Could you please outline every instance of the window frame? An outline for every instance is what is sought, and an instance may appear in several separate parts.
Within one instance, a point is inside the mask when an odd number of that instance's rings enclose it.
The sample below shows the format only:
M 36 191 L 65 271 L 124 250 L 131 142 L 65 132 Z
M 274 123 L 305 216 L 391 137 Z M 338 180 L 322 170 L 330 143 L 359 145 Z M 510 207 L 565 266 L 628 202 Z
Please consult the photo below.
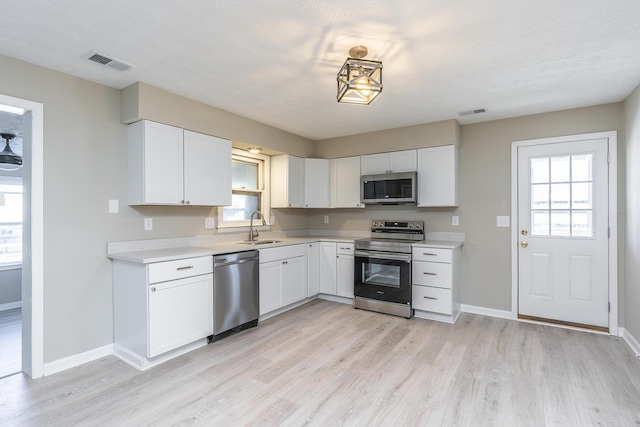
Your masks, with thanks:
M 22 187 L 22 191 L 21 193 L 23 197 L 22 201 L 23 207 L 23 216 L 20 222 L 11 221 L 13 222 L 0 222 L 0 224 L 13 225 L 20 225 L 23 232 L 24 222 L 24 186 L 22 178 L 13 176 L 0 175 L 0 185 L 16 185 Z M 19 262 L 0 262 L 0 271 L 12 270 L 22 268 L 23 261 L 22 256 Z M 22 252 L 25 250 L 22 248 Z
M 256 154 L 250 153 L 244 150 L 232 148 L 232 160 L 238 160 L 258 164 L 258 190 L 251 190 L 244 188 L 232 188 L 232 193 L 236 192 L 241 193 L 260 193 L 260 211 L 264 214 L 264 218 L 267 225 L 263 226 L 261 220 L 254 221 L 254 228 L 261 230 L 271 230 L 270 183 L 270 156 L 261 154 Z M 250 220 L 236 221 L 224 221 L 224 210 L 226 206 L 220 206 L 217 210 L 218 215 L 217 228 L 220 231 L 242 231 L 250 228 Z

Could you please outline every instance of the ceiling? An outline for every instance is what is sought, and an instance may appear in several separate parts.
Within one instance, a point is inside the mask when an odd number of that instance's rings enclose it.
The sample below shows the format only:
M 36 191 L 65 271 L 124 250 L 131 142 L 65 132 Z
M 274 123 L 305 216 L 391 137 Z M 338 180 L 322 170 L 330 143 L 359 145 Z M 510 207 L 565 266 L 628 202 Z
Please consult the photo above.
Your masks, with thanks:
M 640 82 L 640 0 L 542 0 L 536 1 L 472 0 L 338 1 L 334 0 L 206 1 L 147 0 L 57 1 L 25 0 L 4 2 L 0 19 L 0 53 L 120 89 L 140 81 L 314 140 L 457 118 L 461 124 L 622 101 Z M 367 59 L 383 60 L 383 92 L 370 106 L 336 103 L 336 75 L 352 46 L 365 45 L 370 50 Z M 124 73 L 82 58 L 91 50 L 135 66 Z M 485 113 L 459 118 L 458 111 L 485 108 Z

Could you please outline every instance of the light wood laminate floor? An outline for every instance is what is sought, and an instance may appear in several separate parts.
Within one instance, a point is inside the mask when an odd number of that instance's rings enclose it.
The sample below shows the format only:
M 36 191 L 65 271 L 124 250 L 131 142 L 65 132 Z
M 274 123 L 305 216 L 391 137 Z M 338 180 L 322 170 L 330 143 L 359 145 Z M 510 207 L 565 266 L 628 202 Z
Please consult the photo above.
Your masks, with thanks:
M 16 373 L 21 371 L 21 348 L 22 344 L 21 327 L 21 308 L 0 311 L 0 378 Z
M 61 425 L 130 426 L 201 425 L 213 426 L 250 425 L 475 426 L 626 426 L 640 424 L 640 363 L 620 338 L 468 314 L 463 314 L 455 325 L 417 319 L 406 319 L 358 310 L 347 305 L 318 300 L 268 320 L 254 328 L 205 347 L 141 373 L 112 356 L 35 381 L 19 375 L 0 380 L 0 426 Z

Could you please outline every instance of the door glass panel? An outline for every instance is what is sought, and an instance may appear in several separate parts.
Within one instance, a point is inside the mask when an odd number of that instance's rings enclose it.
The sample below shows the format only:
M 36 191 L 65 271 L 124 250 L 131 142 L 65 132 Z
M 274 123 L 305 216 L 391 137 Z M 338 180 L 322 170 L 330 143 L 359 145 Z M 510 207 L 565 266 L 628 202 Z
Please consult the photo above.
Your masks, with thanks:
M 569 203 L 571 198 L 570 191 L 570 184 L 551 184 L 551 209 L 569 209 L 570 205 Z
M 572 181 L 592 181 L 592 176 L 593 154 L 584 154 L 582 155 L 576 155 L 572 156 Z
M 549 211 L 532 211 L 532 235 L 543 236 L 549 236 Z
M 571 230 L 570 223 L 571 225 L 571 218 L 570 211 L 551 211 L 551 236 L 570 236 Z
M 531 209 L 549 209 L 549 184 L 537 184 L 531 186 Z
M 531 161 L 531 184 L 540 183 L 549 183 L 549 158 L 532 158 Z
M 551 157 L 551 182 L 570 182 L 570 156 L 560 156 L 558 157 Z
M 530 159 L 530 171 L 531 181 L 530 185 L 531 205 L 531 236 L 575 237 L 593 237 L 593 165 L 595 160 L 593 152 L 570 156 L 560 156 Z
M 592 209 L 592 183 L 572 183 L 572 209 Z
M 589 211 L 572 211 L 572 236 L 591 237 L 593 234 L 592 211 L 588 210 Z

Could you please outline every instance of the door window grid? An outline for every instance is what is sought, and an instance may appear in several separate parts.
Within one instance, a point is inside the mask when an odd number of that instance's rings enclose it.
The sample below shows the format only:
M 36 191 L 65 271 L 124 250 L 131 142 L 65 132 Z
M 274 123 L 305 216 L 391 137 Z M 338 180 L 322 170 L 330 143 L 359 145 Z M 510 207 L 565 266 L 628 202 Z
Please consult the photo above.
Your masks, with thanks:
M 594 153 L 566 156 L 543 157 L 530 159 L 531 235 L 537 236 L 593 238 L 593 173 Z

